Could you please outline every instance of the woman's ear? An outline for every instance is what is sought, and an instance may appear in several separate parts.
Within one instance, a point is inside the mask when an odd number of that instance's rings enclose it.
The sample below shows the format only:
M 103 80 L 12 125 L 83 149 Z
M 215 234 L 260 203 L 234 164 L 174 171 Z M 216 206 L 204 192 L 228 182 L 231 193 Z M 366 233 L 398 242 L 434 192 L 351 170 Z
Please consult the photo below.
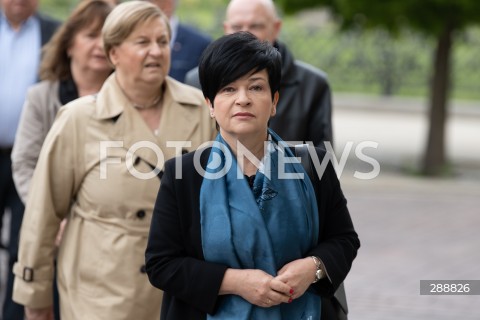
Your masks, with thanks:
M 114 47 L 110 49 L 111 50 L 107 53 L 108 57 L 108 61 L 109 59 L 111 63 L 115 68 L 116 66 L 118 61 L 117 54 L 117 49 L 118 48 Z
M 210 98 L 205 98 L 205 100 L 209 108 L 210 112 L 211 119 L 212 118 L 216 117 L 214 115 L 214 110 L 213 105 L 209 99 Z
M 276 108 L 278 103 L 279 97 L 279 91 L 276 91 L 273 97 L 272 109 L 271 113 L 271 117 L 275 116 L 276 112 Z

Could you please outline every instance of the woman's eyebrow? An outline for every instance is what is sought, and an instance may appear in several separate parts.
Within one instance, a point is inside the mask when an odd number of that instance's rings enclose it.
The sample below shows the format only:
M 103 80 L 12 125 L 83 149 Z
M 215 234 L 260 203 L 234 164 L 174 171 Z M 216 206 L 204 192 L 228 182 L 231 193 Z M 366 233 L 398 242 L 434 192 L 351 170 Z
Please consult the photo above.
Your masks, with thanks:
M 266 81 L 267 79 L 265 77 L 259 76 L 253 76 L 247 79 L 250 81 L 253 81 L 262 80 Z

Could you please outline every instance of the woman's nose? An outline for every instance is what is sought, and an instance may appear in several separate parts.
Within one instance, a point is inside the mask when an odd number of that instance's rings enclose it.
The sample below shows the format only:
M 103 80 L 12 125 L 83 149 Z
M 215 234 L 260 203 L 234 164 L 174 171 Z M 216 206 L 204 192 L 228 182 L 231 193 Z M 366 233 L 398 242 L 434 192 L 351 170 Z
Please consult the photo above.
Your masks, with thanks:
M 239 89 L 237 95 L 237 103 L 241 105 L 250 105 L 251 101 L 248 92 L 248 90 L 244 89 Z
M 150 54 L 155 55 L 159 55 L 161 54 L 163 49 L 161 45 L 155 42 L 151 45 L 149 52 Z
M 101 36 L 97 36 L 95 39 L 95 44 L 96 46 L 102 48 L 103 50 L 103 43 L 102 38 Z

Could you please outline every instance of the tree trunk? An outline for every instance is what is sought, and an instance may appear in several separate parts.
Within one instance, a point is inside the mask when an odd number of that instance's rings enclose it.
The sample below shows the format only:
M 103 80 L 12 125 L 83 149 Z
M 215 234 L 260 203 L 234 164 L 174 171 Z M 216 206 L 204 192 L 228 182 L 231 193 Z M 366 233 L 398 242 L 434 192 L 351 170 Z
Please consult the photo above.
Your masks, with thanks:
M 442 174 L 446 169 L 447 162 L 445 152 L 445 131 L 447 115 L 447 102 L 449 97 L 450 85 L 450 61 L 453 33 L 454 29 L 451 24 L 447 24 L 438 39 L 434 58 L 433 69 L 433 76 L 430 95 L 429 128 L 427 144 L 422 165 L 422 174 L 433 176 Z

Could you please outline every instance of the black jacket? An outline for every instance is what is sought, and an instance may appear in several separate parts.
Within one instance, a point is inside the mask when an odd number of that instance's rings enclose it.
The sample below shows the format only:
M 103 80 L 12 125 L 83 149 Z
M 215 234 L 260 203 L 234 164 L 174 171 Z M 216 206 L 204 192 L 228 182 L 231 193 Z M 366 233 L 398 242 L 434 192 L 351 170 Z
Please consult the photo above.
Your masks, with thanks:
M 280 98 L 277 107 L 277 113 L 270 121 L 270 126 L 284 141 L 296 141 L 305 142 L 312 141 L 315 146 L 323 146 L 323 142 L 328 141 L 333 142 L 331 92 L 326 75 L 323 71 L 310 65 L 295 59 L 292 54 L 285 45 L 277 41 L 275 44 L 282 56 L 282 78 L 280 88 Z M 185 83 L 201 89 L 197 67 L 186 74 Z
M 161 319 L 166 320 L 189 319 L 206 319 L 206 313 L 214 313 L 222 298 L 218 294 L 227 266 L 204 261 L 202 246 L 199 208 L 200 202 L 200 190 L 203 178 L 194 167 L 194 152 L 182 155 L 182 179 L 175 179 L 176 159 L 172 159 L 166 162 L 161 185 L 154 209 L 146 253 L 146 270 L 151 283 L 158 288 L 164 290 Z M 329 163 L 322 177 L 316 194 L 319 212 L 319 243 L 306 256 L 319 256 L 324 264 L 331 281 L 325 278 L 312 285 L 321 296 L 330 297 L 348 274 L 360 244 L 352 223 L 338 179 L 331 163 Z M 200 158 L 200 164 L 204 169 L 211 149 L 205 149 Z M 317 154 L 321 162 L 326 153 L 317 147 Z M 328 320 L 333 318 L 326 316 L 322 320 Z

